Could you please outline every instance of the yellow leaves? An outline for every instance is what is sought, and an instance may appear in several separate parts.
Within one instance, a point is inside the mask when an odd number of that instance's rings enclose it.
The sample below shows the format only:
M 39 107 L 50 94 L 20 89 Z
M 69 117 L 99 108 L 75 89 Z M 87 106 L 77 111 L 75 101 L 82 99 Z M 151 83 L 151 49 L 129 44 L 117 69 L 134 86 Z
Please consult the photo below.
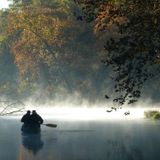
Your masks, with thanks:
M 62 26 L 61 25 L 61 21 L 50 14 L 52 10 L 50 9 L 44 8 L 41 8 L 37 9 L 31 10 L 28 12 L 26 12 L 26 8 L 24 11 L 20 12 L 13 13 L 11 12 L 8 17 L 9 19 L 9 26 L 8 30 L 9 32 L 13 32 L 19 29 L 25 29 L 30 30 L 30 31 L 39 35 L 45 39 L 51 41 L 51 39 L 59 34 L 59 31 Z M 29 10 L 28 8 L 27 11 Z
M 69 64 L 70 66 L 73 61 L 66 58 L 72 59 L 71 56 L 64 56 L 64 52 L 71 55 L 70 48 L 72 42 L 73 44 L 73 39 L 77 39 L 77 35 L 81 34 L 85 30 L 85 26 L 81 25 L 73 18 L 73 14 L 70 19 L 70 14 L 67 13 L 68 9 L 62 8 L 60 6 L 54 9 L 45 7 L 44 6 L 34 7 L 29 6 L 27 7 L 21 8 L 18 11 L 13 9 L 8 15 L 8 32 L 9 37 L 11 34 L 11 40 L 13 34 L 14 39 L 11 46 L 15 59 L 15 63 L 19 70 L 22 75 L 30 75 L 33 77 L 39 76 L 40 64 L 44 63 L 47 67 L 51 68 L 59 63 L 62 59 L 62 57 L 67 59 L 70 63 Z M 80 47 L 80 44 L 75 44 Z M 76 57 L 76 58 L 78 62 L 78 57 Z M 66 61 L 62 63 L 67 63 Z M 65 52 L 64 49 L 64 45 L 65 47 Z
M 0 43 L 4 41 L 6 38 L 6 36 L 4 35 L 0 35 Z
M 61 36 L 63 28 L 65 24 L 66 19 L 61 15 L 64 15 L 59 13 L 63 12 L 58 9 L 54 9 L 43 7 L 34 8 L 30 7 L 26 7 L 21 10 L 17 11 L 18 10 L 11 10 L 8 15 L 8 22 L 7 35 L 14 35 L 19 32 L 19 34 L 16 41 L 12 42 L 12 51 L 15 57 L 15 63 L 19 69 L 21 74 L 23 75 L 27 74 L 31 74 L 32 78 L 38 76 L 39 70 L 39 63 L 43 62 L 47 64 L 47 65 L 51 65 L 53 63 L 54 59 L 53 55 L 48 53 L 46 49 L 46 44 L 50 46 L 59 47 L 62 45 L 63 41 L 61 40 Z
M 35 43 L 31 43 L 32 41 L 27 41 L 27 39 L 22 39 L 20 40 L 19 40 L 12 44 L 12 51 L 15 57 L 15 63 L 19 69 L 19 70 L 21 74 L 21 75 L 25 75 L 29 73 L 31 77 L 37 77 L 38 75 L 38 67 L 39 59 L 37 55 L 36 57 L 36 51 L 31 49 L 35 44 L 36 46 L 35 42 L 33 41 Z

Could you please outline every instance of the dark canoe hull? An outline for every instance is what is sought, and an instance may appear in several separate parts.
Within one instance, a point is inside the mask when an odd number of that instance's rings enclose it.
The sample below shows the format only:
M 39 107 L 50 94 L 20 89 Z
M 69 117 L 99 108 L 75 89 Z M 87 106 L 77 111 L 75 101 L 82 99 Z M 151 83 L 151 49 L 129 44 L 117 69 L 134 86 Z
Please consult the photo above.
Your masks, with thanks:
M 22 133 L 27 134 L 35 134 L 40 133 L 41 130 L 39 126 L 34 126 L 22 125 L 21 129 Z

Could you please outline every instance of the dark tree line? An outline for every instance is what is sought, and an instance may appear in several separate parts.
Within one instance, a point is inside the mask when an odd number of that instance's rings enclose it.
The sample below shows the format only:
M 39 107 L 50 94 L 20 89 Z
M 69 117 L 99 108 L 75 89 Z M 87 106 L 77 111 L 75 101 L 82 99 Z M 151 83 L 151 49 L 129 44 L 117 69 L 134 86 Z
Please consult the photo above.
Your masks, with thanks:
M 76 3 L 81 6 L 82 10 L 84 13 L 84 19 L 88 22 L 93 23 L 93 26 L 95 33 L 101 36 L 106 33 L 107 33 L 104 39 L 104 50 L 106 53 L 106 57 L 102 59 L 102 63 L 103 63 L 107 66 L 112 68 L 113 74 L 112 78 L 115 83 L 115 92 L 117 93 L 117 97 L 112 101 L 115 101 L 122 105 L 126 102 L 129 104 L 135 102 L 140 98 L 145 82 L 153 78 L 158 75 L 160 71 L 159 67 L 160 55 L 160 18 L 159 20 L 160 12 L 160 2 L 157 0 L 154 1 L 150 0 L 143 0 L 145 1 L 137 0 L 97 0 L 93 1 L 89 0 L 77 0 Z M 154 83 L 154 80 L 149 82 Z
M 53 0 L 49 1 L 37 0 L 25 0 L 23 1 L 15 0 L 9 9 L 0 11 L 0 67 L 4 69 L 1 70 L 0 87 L 0 93 L 13 97 L 27 97 L 38 91 L 43 90 L 43 92 L 38 92 L 43 96 L 52 98 L 61 95 L 66 95 L 75 93 L 92 100 L 99 99 L 103 99 L 106 92 L 106 98 L 122 105 L 126 102 L 129 104 L 135 102 L 141 97 L 145 84 L 150 82 L 151 88 L 158 88 L 156 77 L 159 78 L 160 46 L 159 44 L 160 40 L 160 1 L 143 0 L 85 0 L 63 1 Z M 111 96 L 112 88 L 114 84 L 114 92 Z

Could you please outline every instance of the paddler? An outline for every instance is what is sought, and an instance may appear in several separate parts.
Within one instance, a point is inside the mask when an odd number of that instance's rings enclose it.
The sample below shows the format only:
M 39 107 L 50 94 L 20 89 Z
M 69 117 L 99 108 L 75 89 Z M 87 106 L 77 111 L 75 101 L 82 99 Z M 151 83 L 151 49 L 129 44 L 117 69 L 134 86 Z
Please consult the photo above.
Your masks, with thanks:
M 30 117 L 30 121 L 31 125 L 36 127 L 40 127 L 40 126 L 43 122 L 43 121 L 42 117 L 38 114 L 37 113 L 35 110 L 33 110 L 31 116 Z
M 30 125 L 31 121 L 30 120 L 31 114 L 29 113 L 31 113 L 29 109 L 26 114 L 21 118 L 21 122 L 23 122 L 25 126 L 26 125 Z

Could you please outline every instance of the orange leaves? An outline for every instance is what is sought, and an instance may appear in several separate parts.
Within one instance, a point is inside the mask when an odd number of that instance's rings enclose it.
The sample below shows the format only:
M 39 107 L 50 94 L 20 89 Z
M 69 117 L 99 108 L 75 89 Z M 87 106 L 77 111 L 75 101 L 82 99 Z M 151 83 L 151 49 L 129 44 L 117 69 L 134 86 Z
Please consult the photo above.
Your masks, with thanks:
M 117 6 L 110 3 L 105 3 L 100 6 L 98 14 L 95 20 L 95 24 L 94 31 L 96 34 L 99 30 L 100 31 L 110 30 L 113 26 L 114 25 L 115 25 L 119 26 L 124 24 L 127 23 L 127 17 L 123 16 L 121 13 L 120 8 L 117 7 Z
M 59 9 L 54 9 L 43 7 L 35 7 L 29 6 L 31 7 L 25 7 L 18 10 L 14 9 L 10 11 L 7 18 L 8 18 L 8 27 L 6 30 L 6 34 L 9 36 L 14 37 L 14 40 L 11 45 L 11 49 L 15 57 L 15 63 L 19 69 L 22 75 L 29 74 L 33 77 L 37 77 L 39 73 L 39 65 L 41 62 L 49 65 L 51 64 L 53 60 L 53 56 L 52 56 L 48 53 L 47 48 L 49 46 L 59 47 L 61 46 L 63 42 L 61 39 L 61 32 L 63 28 L 66 24 L 64 17 L 63 18 L 58 16 L 57 14 L 61 14 Z M 15 39 L 16 36 L 16 41 Z
M 27 39 L 21 39 L 23 40 L 19 40 L 14 43 L 13 43 L 12 47 L 12 51 L 15 57 L 15 63 L 19 69 L 19 70 L 21 74 L 21 75 L 25 75 L 28 74 L 33 78 L 37 77 L 38 75 L 38 70 L 39 72 L 38 68 L 39 58 L 36 54 L 36 50 L 34 54 L 32 48 L 36 45 L 35 42 L 33 41 L 27 41 Z M 32 43 L 30 42 L 34 42 L 35 43 Z
M 30 8 L 28 7 L 21 11 L 18 11 L 10 12 L 8 16 L 8 20 L 9 24 L 8 31 L 9 33 L 13 33 L 14 31 L 21 30 L 27 30 L 33 33 L 38 37 L 40 38 L 41 37 L 51 43 L 55 42 L 54 40 L 60 33 L 60 32 L 62 25 L 60 24 L 64 22 L 59 20 L 59 18 L 52 15 L 55 11 L 51 9 L 45 8 Z

